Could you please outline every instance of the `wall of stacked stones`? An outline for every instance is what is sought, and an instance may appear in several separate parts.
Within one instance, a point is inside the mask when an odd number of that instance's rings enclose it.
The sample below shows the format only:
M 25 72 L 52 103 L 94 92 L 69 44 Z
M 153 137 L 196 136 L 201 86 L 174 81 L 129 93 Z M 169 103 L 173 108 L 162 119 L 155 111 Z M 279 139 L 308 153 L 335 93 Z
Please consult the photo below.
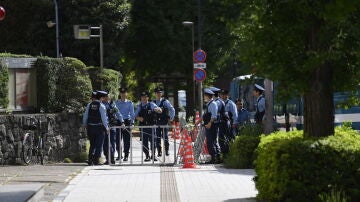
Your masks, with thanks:
M 81 118 L 79 114 L 63 113 L 57 114 L 22 114 L 0 115 L 0 157 L 4 164 L 22 164 L 22 141 L 25 133 L 30 131 L 28 130 L 24 130 L 24 127 L 31 117 L 35 117 L 36 119 L 41 120 L 40 132 L 46 132 L 45 139 L 45 153 L 47 159 L 54 162 L 59 162 L 64 160 L 64 158 L 70 157 L 75 157 L 86 150 L 86 132 L 81 126 Z

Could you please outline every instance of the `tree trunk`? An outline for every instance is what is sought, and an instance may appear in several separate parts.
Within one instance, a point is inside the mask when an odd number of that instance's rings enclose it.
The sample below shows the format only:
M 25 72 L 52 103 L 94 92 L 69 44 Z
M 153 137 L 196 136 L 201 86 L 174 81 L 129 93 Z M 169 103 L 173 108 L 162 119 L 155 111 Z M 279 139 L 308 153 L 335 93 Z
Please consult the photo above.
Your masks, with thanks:
M 309 91 L 304 94 L 304 135 L 308 137 L 321 137 L 328 136 L 334 134 L 334 109 L 332 81 L 332 69 L 330 65 L 325 65 L 313 71 L 312 75 L 309 79 L 310 85 Z
M 194 100 L 194 95 L 193 80 L 188 79 L 187 81 L 186 96 L 186 118 L 188 121 L 188 119 L 191 115 L 194 119 L 195 118 L 194 105 L 195 104 L 193 100 Z

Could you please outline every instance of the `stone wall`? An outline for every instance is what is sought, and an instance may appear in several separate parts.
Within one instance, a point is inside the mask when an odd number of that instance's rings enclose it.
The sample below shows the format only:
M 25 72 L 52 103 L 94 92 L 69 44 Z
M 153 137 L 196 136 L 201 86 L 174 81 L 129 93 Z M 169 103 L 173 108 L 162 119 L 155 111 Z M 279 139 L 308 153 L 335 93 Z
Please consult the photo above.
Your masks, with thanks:
M 24 134 L 30 131 L 22 129 L 25 123 L 31 117 L 42 120 L 41 124 L 40 131 L 48 131 L 45 140 L 45 154 L 48 160 L 57 162 L 62 161 L 67 157 L 74 159 L 82 153 L 86 152 L 86 133 L 81 126 L 81 118 L 78 114 L 61 113 L 57 114 L 22 114 L 0 115 L 0 157 L 4 164 L 22 164 L 21 154 L 22 148 L 22 142 Z

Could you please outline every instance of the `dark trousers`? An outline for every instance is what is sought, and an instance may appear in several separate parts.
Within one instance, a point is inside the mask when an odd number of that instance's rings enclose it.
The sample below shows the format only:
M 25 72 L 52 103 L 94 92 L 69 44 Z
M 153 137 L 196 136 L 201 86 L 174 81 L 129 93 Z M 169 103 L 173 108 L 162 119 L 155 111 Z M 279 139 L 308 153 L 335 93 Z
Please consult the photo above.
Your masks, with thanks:
M 121 139 L 123 140 L 123 144 L 124 146 L 123 150 L 125 154 L 125 156 L 128 156 L 130 148 L 130 128 L 124 128 L 126 129 L 117 129 L 116 138 L 116 145 L 117 151 L 119 156 L 121 156 L 120 147 L 120 130 L 121 130 Z M 130 126 L 130 120 L 125 120 L 125 126 Z
M 115 157 L 114 156 L 115 148 L 115 141 L 116 131 L 115 129 L 111 129 L 110 132 L 110 152 L 111 152 L 110 154 L 111 158 Z M 106 160 L 108 160 L 108 144 L 109 146 L 108 140 L 108 136 L 109 136 L 107 133 L 105 136 L 103 147 L 105 157 L 106 155 Z M 114 159 L 110 159 L 112 160 Z
M 217 135 L 216 130 L 217 132 L 217 126 L 216 128 L 215 124 L 212 124 L 210 128 L 206 128 L 206 141 L 209 153 L 213 159 L 217 156 L 219 155 L 219 150 L 217 144 Z
M 91 126 L 93 125 L 88 125 L 87 129 L 88 137 L 90 142 L 89 157 L 89 161 L 93 162 L 98 160 L 98 158 L 100 158 L 102 150 L 105 135 L 105 131 L 103 126 L 101 125 Z
M 220 149 L 223 154 L 227 154 L 229 151 L 229 146 L 230 136 L 229 132 L 230 129 L 228 123 L 224 122 L 220 122 L 219 125 L 219 134 L 218 132 L 219 143 Z
M 149 143 L 150 141 L 150 146 L 152 153 L 153 156 L 155 152 L 154 149 L 154 143 L 156 142 L 153 142 L 153 135 L 156 135 L 154 134 L 153 133 L 153 129 L 151 128 L 142 128 L 141 130 L 143 150 L 147 158 L 149 155 Z
M 156 145 L 158 153 L 160 153 L 162 150 L 161 144 L 161 140 L 165 140 L 164 144 L 166 153 L 169 149 L 169 145 L 168 130 L 167 128 L 157 128 L 156 131 Z M 165 124 L 160 124 L 163 125 L 167 125 Z

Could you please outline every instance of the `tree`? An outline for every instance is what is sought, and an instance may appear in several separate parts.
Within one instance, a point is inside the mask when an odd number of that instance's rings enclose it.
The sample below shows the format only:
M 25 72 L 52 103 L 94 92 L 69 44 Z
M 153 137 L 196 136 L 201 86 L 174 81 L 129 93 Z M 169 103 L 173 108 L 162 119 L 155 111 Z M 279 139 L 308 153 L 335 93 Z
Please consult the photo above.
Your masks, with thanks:
M 306 136 L 327 136 L 334 133 L 334 114 L 333 91 L 353 90 L 359 87 L 360 81 L 360 70 L 359 66 L 360 60 L 360 2 L 349 0 L 321 0 L 317 1 L 307 0 L 292 0 L 288 1 L 274 0 L 257 0 L 253 1 L 239 0 L 241 14 L 240 18 L 229 23 L 239 40 L 240 52 L 244 60 L 252 64 L 254 73 L 279 82 L 279 92 L 286 97 L 294 95 L 302 95 L 304 99 L 304 132 Z
M 87 24 L 95 26 L 103 24 L 104 42 L 104 65 L 112 67 L 118 66 L 118 60 L 123 51 L 123 45 L 129 20 L 129 14 L 131 6 L 127 0 L 103 0 L 99 1 L 87 0 L 78 0 L 64 1 L 58 0 L 59 8 L 60 44 L 60 51 L 64 57 L 69 56 L 79 58 L 88 65 L 99 65 L 99 40 L 94 39 L 88 40 L 74 40 L 73 25 L 78 24 Z M 55 41 L 55 29 L 46 27 L 46 22 L 51 20 L 54 21 L 55 16 L 53 0 L 24 0 L 20 1 L 5 1 L 1 4 L 7 11 L 7 16 L 0 24 L 0 40 L 2 44 L 0 48 L 0 52 L 24 53 L 37 56 L 38 55 L 56 56 Z

